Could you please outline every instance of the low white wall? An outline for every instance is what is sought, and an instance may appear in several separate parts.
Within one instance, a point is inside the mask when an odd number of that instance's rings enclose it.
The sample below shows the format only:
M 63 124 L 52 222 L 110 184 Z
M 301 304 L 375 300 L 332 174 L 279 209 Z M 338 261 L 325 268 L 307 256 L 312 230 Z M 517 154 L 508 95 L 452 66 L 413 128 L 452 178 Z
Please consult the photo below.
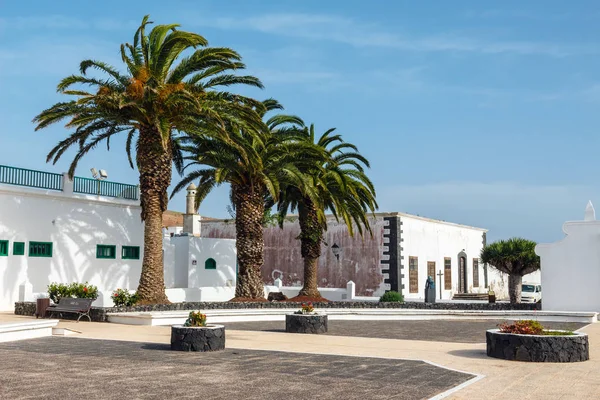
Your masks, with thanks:
M 235 297 L 235 287 L 202 287 L 200 288 L 178 288 L 166 289 L 166 293 L 169 300 L 174 303 L 187 302 L 214 302 L 227 301 Z

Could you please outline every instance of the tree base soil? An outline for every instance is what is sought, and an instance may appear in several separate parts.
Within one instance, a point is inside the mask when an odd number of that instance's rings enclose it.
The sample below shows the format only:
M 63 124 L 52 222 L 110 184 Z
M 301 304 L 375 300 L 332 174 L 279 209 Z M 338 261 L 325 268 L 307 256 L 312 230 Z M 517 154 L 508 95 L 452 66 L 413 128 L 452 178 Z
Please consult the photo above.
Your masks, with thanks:
M 264 298 L 257 298 L 239 297 L 235 297 L 231 299 L 230 298 L 229 302 L 255 302 L 253 303 L 260 302 L 268 302 L 268 300 Z
M 283 301 L 287 302 L 308 303 L 308 302 L 317 303 L 328 302 L 328 300 L 323 297 L 300 296 L 299 296 L 298 296 L 291 298 Z

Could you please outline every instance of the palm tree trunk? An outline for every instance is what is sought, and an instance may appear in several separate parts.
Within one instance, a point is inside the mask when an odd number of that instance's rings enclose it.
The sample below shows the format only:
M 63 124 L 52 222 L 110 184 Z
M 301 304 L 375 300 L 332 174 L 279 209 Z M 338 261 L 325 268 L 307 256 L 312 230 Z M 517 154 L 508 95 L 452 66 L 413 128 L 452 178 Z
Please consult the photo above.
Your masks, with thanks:
M 263 188 L 259 185 L 240 186 L 232 184 L 232 197 L 236 210 L 236 244 L 239 269 L 236 284 L 236 298 L 264 299 L 264 285 L 261 274 L 261 268 L 264 262 L 264 254 L 263 225 L 264 203 Z
M 510 274 L 508 280 L 509 288 L 509 293 L 510 303 L 515 304 L 521 302 L 522 278 L 522 276 L 518 275 Z
M 303 287 L 299 293 L 299 296 L 322 297 L 318 289 L 318 260 L 321 254 L 321 245 L 323 238 L 323 229 L 319 221 L 316 208 L 309 198 L 305 198 L 302 205 L 299 208 L 299 222 L 301 230 L 301 254 L 304 260 L 304 282 Z
M 140 304 L 165 304 L 169 302 L 165 292 L 163 253 L 162 216 L 168 205 L 167 189 L 171 181 L 172 159 L 171 144 L 170 139 L 165 147 L 160 133 L 153 127 L 142 127 L 139 134 L 137 156 L 137 163 L 140 174 L 141 205 L 142 209 L 141 218 L 145 221 L 144 232 L 144 253 L 140 280 L 137 292 L 140 297 Z

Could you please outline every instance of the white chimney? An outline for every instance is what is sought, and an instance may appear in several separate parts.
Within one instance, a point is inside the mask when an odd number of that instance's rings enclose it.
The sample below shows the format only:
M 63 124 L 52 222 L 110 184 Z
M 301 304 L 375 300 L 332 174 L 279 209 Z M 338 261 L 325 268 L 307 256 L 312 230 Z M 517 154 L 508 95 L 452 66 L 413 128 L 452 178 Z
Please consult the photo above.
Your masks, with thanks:
M 201 217 L 196 213 L 195 206 L 195 201 L 196 191 L 197 187 L 192 183 L 187 187 L 186 204 L 186 213 L 184 214 L 183 229 L 183 233 L 195 236 L 200 236 L 201 224 Z

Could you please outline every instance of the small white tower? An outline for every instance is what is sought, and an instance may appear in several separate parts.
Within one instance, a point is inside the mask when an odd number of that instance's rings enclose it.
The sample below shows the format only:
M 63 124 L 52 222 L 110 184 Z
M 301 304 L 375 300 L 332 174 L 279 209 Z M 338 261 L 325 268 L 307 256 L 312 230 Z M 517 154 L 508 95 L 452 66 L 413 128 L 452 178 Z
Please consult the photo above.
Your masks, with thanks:
M 201 217 L 196 213 L 195 206 L 195 201 L 196 191 L 197 187 L 192 183 L 187 187 L 186 204 L 186 213 L 184 214 L 183 229 L 183 233 L 190 235 L 196 236 L 200 236 L 201 224 Z
M 584 221 L 595 221 L 596 219 L 595 214 L 595 210 L 591 200 L 589 200 L 587 205 L 585 211 Z

